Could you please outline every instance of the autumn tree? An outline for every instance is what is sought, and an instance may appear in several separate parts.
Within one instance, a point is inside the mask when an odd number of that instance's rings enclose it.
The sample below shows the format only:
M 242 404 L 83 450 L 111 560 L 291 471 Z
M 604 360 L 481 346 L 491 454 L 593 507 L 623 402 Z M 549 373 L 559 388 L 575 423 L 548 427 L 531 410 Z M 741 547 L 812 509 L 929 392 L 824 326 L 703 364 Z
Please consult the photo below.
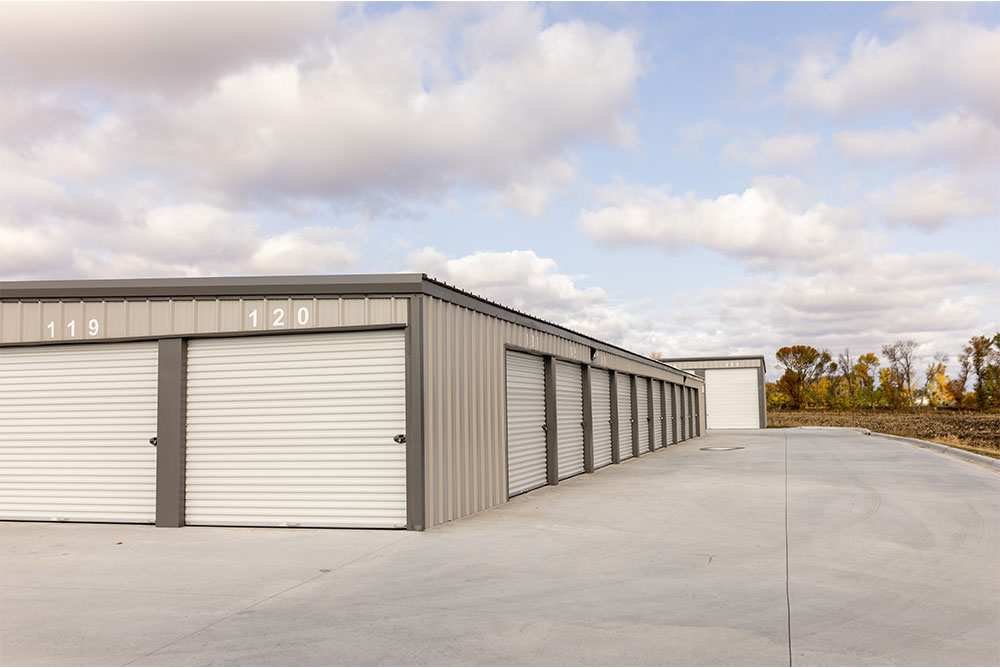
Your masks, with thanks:
M 913 398 L 912 385 L 914 377 L 914 354 L 918 344 L 912 340 L 898 340 L 894 343 L 882 346 L 882 353 L 889 363 L 887 368 L 888 372 L 884 381 L 890 401 L 890 407 L 895 408 L 901 403 L 905 403 L 909 406 L 913 406 Z
M 858 393 L 868 406 L 875 409 L 876 395 L 875 390 L 876 384 L 875 379 L 878 373 L 880 362 L 877 356 L 873 353 L 865 353 L 858 358 L 855 364 L 853 373 L 858 389 Z
M 973 336 L 963 350 L 964 355 L 967 359 L 969 365 L 976 376 L 973 386 L 975 397 L 976 407 L 982 410 L 992 403 L 997 396 L 997 368 L 1000 364 L 1000 355 L 993 347 L 993 341 L 983 336 Z
M 827 373 L 832 364 L 832 358 L 827 350 L 821 352 L 810 346 L 802 345 L 795 345 L 790 347 L 782 347 L 776 354 L 778 363 L 785 368 L 784 373 L 777 382 L 777 388 L 788 398 L 788 407 L 796 409 L 806 405 L 807 395 L 814 387 L 818 379 Z
M 944 397 L 946 390 L 947 377 L 945 376 L 948 357 L 946 353 L 936 352 L 933 357 L 933 361 L 929 363 L 925 371 L 925 375 L 924 394 L 927 398 L 930 405 L 936 408 Z
M 848 405 L 853 408 L 857 406 L 857 382 L 855 365 L 850 352 L 846 347 L 845 350 L 839 355 L 838 366 L 845 386 L 848 399 Z

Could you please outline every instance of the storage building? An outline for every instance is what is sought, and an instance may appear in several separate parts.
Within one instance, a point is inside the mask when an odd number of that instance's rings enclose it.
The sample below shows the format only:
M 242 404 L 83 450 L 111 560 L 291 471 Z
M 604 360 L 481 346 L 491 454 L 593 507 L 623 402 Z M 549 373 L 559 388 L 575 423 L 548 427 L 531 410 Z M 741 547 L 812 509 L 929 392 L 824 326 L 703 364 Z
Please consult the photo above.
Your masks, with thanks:
M 505 503 L 512 496 L 698 436 L 704 430 L 705 382 L 697 376 L 470 294 L 419 274 L 8 282 L 0 284 L 0 519 L 153 523 L 159 526 L 207 525 L 400 528 L 420 530 Z
M 729 356 L 721 357 L 677 358 L 663 360 L 668 364 L 695 374 L 704 379 L 706 400 L 706 429 L 762 429 L 767 427 L 765 376 L 766 370 L 764 356 Z

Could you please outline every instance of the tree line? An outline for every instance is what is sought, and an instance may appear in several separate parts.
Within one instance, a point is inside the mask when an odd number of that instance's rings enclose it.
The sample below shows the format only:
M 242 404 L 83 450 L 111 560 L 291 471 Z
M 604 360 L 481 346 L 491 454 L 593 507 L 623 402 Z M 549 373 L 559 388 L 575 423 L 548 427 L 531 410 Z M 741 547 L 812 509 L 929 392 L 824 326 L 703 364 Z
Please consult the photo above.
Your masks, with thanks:
M 881 356 L 868 352 L 856 357 L 846 348 L 835 361 L 827 350 L 820 351 L 808 345 L 795 345 L 780 348 L 775 355 L 784 372 L 776 383 L 767 383 L 768 406 L 798 409 L 811 406 L 834 408 L 880 408 L 897 409 L 924 406 L 982 410 L 1000 407 L 1000 332 L 991 337 L 973 336 L 957 356 L 958 372 L 951 378 L 947 373 L 948 354 L 936 353 L 921 374 L 916 362 L 917 343 L 912 340 L 900 340 L 882 346 Z

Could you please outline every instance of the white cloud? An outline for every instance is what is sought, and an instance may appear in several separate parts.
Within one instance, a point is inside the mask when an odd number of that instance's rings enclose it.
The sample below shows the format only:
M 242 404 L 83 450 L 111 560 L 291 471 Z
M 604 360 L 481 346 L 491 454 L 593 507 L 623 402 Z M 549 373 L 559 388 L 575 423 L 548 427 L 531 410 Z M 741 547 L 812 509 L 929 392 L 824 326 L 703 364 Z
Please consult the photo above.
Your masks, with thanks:
M 640 66 L 633 36 L 577 20 L 544 26 L 542 11 L 525 5 L 472 7 L 407 7 L 375 17 L 342 16 L 326 47 L 288 53 L 284 42 L 270 51 L 264 47 L 249 61 L 241 53 L 249 33 L 230 45 L 232 54 L 220 54 L 212 81 L 182 97 L 131 90 L 130 79 L 108 75 L 104 83 L 122 93 L 90 108 L 84 125 L 54 119 L 49 133 L 24 150 L 32 174 L 68 173 L 72 178 L 112 180 L 142 172 L 180 192 L 223 204 L 248 200 L 278 204 L 299 198 L 354 201 L 404 197 L 440 197 L 453 186 L 472 184 L 495 188 L 521 209 L 536 216 L 552 192 L 574 178 L 568 166 L 571 147 L 577 141 L 602 141 L 625 147 L 635 142 L 634 131 L 623 116 L 632 104 Z M 3 135 L 8 146 L 25 140 L 20 131 L 39 137 L 39 127 L 22 122 Z M 38 67 L 49 59 L 40 41 L 26 59 Z M 306 28 L 289 26 L 287 38 L 304 48 Z M 49 92 L 51 108 L 71 107 L 72 99 Z M 129 19 L 159 16 L 128 6 Z M 154 68 L 143 56 L 122 68 Z M 169 76 L 198 78 L 205 75 L 184 70 Z M 13 53 L 19 54 L 30 46 L 16 41 Z M 266 10 L 250 17 L 266 24 Z M 170 8 L 170 21 L 184 11 Z M 27 110 L 40 102 L 19 102 Z
M 759 133 L 747 139 L 734 139 L 723 148 L 723 157 L 733 162 L 742 163 L 758 168 L 770 168 L 782 166 L 792 166 L 802 169 L 808 168 L 813 159 L 821 139 L 818 134 L 795 134 L 770 137 L 764 137 Z
M 1000 194 L 997 190 L 997 172 L 965 174 L 953 173 L 938 175 L 924 171 L 904 177 L 894 182 L 886 189 L 878 189 L 868 194 L 868 201 L 887 223 L 898 225 L 906 225 L 926 229 L 933 229 L 950 222 L 997 215 L 1000 210 Z
M 860 229 L 863 219 L 853 211 L 817 202 L 804 211 L 762 183 L 747 189 L 741 194 L 727 194 L 714 199 L 698 199 L 693 195 L 673 196 L 664 189 L 622 184 L 605 189 L 604 198 L 606 205 L 594 211 L 582 211 L 576 223 L 588 236 L 608 246 L 643 245 L 654 244 L 672 252 L 688 246 L 699 246 L 741 259 L 756 267 L 766 267 L 774 263 L 817 265 L 834 263 L 850 256 L 852 246 L 862 242 L 869 245 L 875 242 Z
M 324 3 L 269 4 L 265 3 L 49 3 L 9 3 L 0 8 L 0 40 L 3 56 L 0 60 L 0 72 L 7 88 L 94 88 L 118 95 L 128 95 L 140 90 L 157 90 L 177 94 L 208 86 L 220 75 L 258 61 L 297 56 L 307 44 L 335 26 L 338 7 Z
M 859 34 L 852 43 L 848 57 L 844 60 L 829 52 L 813 51 L 805 53 L 795 68 L 785 89 L 786 98 L 793 107 L 815 109 L 834 116 L 852 116 L 895 109 L 922 110 L 950 109 L 960 105 L 994 118 L 1000 111 L 1000 80 L 997 76 L 996 62 L 1000 47 L 1000 28 L 991 28 L 964 21 L 921 22 L 890 42 L 881 42 L 877 36 Z
M 901 160 L 927 165 L 942 162 L 949 162 L 964 166 L 995 165 L 1000 163 L 1000 128 L 982 116 L 965 112 L 956 111 L 928 123 L 916 122 L 908 129 L 856 131 L 845 131 L 833 135 L 834 145 L 840 154 L 855 163 L 872 163 Z
M 577 173 L 575 167 L 569 160 L 555 159 L 537 168 L 530 169 L 523 177 L 509 185 L 502 193 L 501 200 L 504 204 L 516 210 L 526 217 L 536 219 L 542 216 L 553 196 L 558 193 L 563 192 L 575 181 Z

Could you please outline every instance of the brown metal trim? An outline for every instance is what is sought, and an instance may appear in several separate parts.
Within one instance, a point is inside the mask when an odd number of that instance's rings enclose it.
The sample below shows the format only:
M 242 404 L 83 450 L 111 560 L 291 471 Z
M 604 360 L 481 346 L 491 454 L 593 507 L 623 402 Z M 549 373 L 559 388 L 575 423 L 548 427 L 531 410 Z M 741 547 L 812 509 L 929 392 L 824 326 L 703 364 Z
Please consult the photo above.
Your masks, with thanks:
M 555 357 L 548 355 L 544 355 L 544 383 L 545 405 L 547 477 L 548 485 L 554 486 L 559 484 L 558 457 L 558 420 L 557 397 L 555 365 Z
M 609 376 L 610 399 L 611 425 L 612 455 L 612 464 L 616 465 L 620 463 L 619 451 L 620 443 L 619 407 L 618 392 L 617 386 L 619 381 L 619 372 L 612 370 L 608 370 Z
M 180 338 L 160 339 L 158 347 L 156 462 L 155 516 L 157 527 L 183 527 L 185 518 L 186 420 L 187 342 Z
M 640 448 L 638 414 L 638 408 L 637 385 L 639 377 L 634 374 L 630 376 L 631 380 L 630 385 L 631 403 L 631 428 L 633 457 L 637 458 L 641 455 Z
M 8 348 L 38 346 L 54 346 L 76 344 L 92 344 L 149 341 L 158 341 L 166 339 L 182 339 L 189 340 L 219 338 L 231 338 L 249 336 L 259 336 L 332 333 L 374 331 L 404 329 L 408 325 L 401 323 L 390 323 L 386 324 L 356 325 L 319 328 L 298 328 L 279 330 L 191 333 L 108 338 L 104 339 L 76 339 L 57 341 L 32 341 L 0 344 L 0 348 Z
M 405 336 L 405 356 L 406 490 L 407 530 L 422 531 L 426 528 L 426 508 L 424 450 L 425 437 L 424 430 L 424 325 L 422 296 L 409 297 L 407 308 L 408 324 Z
M 595 470 L 594 463 L 594 433 L 591 366 L 584 364 L 581 368 L 582 380 L 583 402 L 584 457 L 585 473 L 591 473 Z
M 132 279 L 115 279 L 0 282 L 0 292 L 4 301 L 51 299 L 154 297 L 242 296 L 337 295 L 385 295 L 398 294 L 402 296 L 421 293 L 425 277 L 422 273 L 399 274 L 221 277 Z

